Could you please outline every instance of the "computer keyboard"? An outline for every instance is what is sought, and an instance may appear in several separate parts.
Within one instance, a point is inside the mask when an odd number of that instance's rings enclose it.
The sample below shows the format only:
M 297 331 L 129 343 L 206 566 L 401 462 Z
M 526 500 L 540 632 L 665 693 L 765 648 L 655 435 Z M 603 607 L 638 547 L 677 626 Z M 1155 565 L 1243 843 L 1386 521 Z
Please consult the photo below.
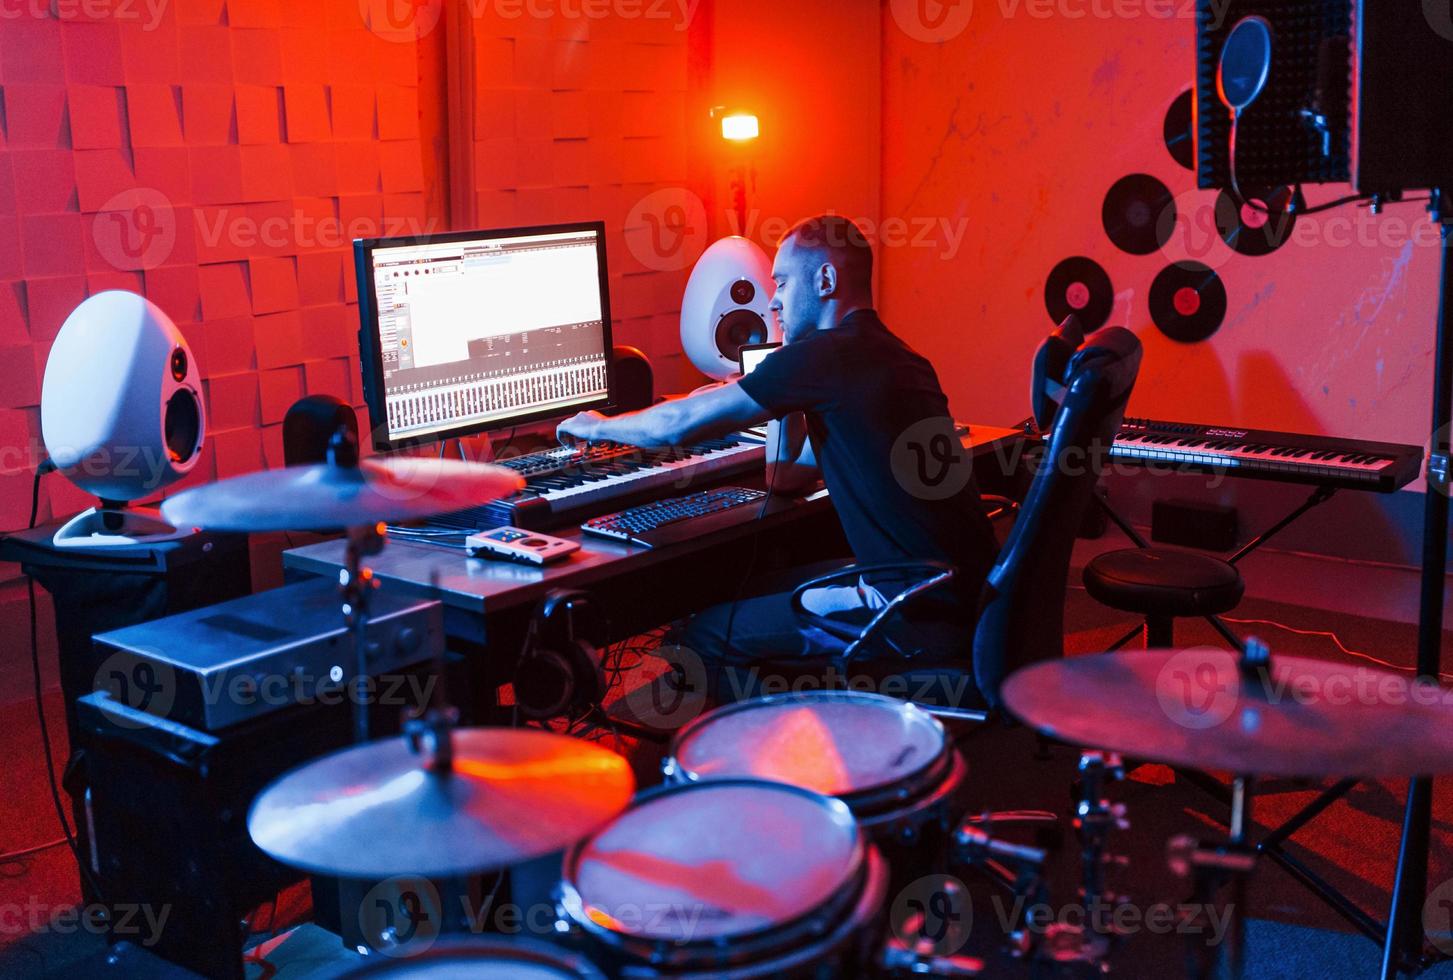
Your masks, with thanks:
M 722 487 L 675 498 L 653 502 L 590 520 L 581 525 L 583 531 L 597 536 L 630 542 L 647 547 L 656 547 L 696 537 L 706 533 L 755 519 L 758 508 L 767 496 L 764 491 L 738 487 Z

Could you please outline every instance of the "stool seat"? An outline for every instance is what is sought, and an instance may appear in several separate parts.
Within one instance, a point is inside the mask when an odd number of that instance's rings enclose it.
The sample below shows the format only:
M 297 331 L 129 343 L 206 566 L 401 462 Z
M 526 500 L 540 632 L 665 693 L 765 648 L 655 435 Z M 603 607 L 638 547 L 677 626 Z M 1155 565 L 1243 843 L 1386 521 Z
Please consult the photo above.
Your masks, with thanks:
M 1107 606 L 1152 617 L 1201 617 L 1222 614 L 1234 609 L 1244 594 L 1244 582 L 1236 567 L 1219 558 L 1194 551 L 1169 548 L 1120 549 L 1102 554 L 1089 561 L 1084 571 L 1083 579 L 1088 595 Z

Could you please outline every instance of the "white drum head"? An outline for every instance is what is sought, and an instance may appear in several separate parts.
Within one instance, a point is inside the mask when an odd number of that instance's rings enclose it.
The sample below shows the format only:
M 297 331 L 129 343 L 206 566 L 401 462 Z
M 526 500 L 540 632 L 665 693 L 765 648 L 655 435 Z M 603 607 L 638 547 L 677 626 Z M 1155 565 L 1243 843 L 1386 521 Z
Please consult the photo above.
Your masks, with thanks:
M 579 908 L 571 910 L 587 925 L 633 939 L 685 943 L 730 939 L 783 926 L 824 906 L 856 877 L 863 862 L 864 846 L 855 820 L 843 803 L 779 784 L 728 781 L 679 787 L 645 799 L 575 851 L 567 867 L 568 882 L 579 898 Z
M 849 797 L 897 783 L 931 766 L 945 752 L 945 734 L 940 724 L 929 714 L 906 702 L 871 694 L 848 692 L 815 692 L 785 697 L 770 697 L 728 708 L 702 718 L 692 730 L 684 732 L 675 754 L 676 767 L 689 778 L 710 779 L 734 777 L 764 779 L 804 787 L 829 796 Z

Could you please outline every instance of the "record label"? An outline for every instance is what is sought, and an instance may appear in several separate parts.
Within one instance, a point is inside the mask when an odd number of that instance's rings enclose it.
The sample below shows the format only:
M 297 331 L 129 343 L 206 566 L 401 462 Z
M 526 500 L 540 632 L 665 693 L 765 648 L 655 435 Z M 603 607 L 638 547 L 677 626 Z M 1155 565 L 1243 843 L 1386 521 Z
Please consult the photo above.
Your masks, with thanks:
M 1227 245 L 1241 255 L 1256 257 L 1267 255 L 1277 250 L 1288 241 L 1295 227 L 1296 215 L 1287 212 L 1292 196 L 1292 189 L 1286 186 L 1269 189 L 1245 189 L 1245 198 L 1239 198 L 1230 189 L 1222 189 L 1215 202 L 1215 224 L 1220 235 Z
M 1088 332 L 1098 329 L 1106 323 L 1113 309 L 1114 297 L 1113 287 L 1108 274 L 1099 264 L 1086 257 L 1076 256 L 1060 261 L 1050 273 L 1045 285 L 1045 303 L 1052 321 L 1057 325 L 1072 314 L 1077 315 L 1083 329 Z

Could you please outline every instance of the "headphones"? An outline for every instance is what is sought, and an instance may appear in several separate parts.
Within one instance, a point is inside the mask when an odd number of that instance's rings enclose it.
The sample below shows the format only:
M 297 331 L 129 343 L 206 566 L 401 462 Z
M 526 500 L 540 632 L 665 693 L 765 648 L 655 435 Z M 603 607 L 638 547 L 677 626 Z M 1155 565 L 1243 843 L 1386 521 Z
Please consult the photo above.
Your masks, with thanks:
M 522 715 L 530 720 L 543 721 L 578 713 L 601 703 L 606 691 L 600 648 L 606 635 L 604 613 L 589 594 L 579 590 L 551 590 L 541 602 L 530 624 L 533 639 L 518 668 L 513 682 L 515 703 Z

